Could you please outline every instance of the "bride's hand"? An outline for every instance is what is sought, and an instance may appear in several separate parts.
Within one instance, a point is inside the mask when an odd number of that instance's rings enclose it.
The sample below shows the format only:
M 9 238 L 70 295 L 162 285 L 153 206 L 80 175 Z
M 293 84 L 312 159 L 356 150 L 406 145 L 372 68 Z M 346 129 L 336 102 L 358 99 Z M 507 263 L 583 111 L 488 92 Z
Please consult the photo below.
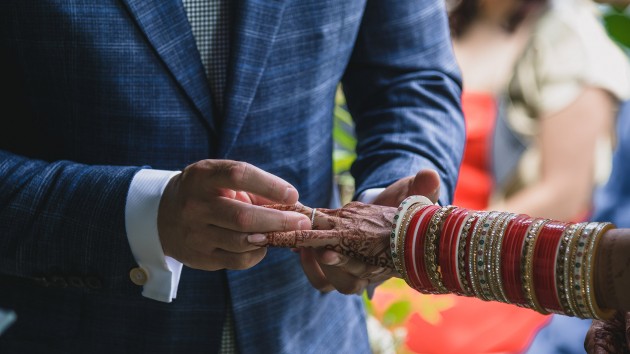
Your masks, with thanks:
M 385 268 L 394 272 L 394 267 L 391 256 L 389 242 L 392 226 L 392 221 L 396 208 L 357 202 L 352 202 L 339 209 L 316 209 L 313 216 L 311 208 L 299 204 L 294 206 L 278 205 L 267 206 L 275 209 L 296 211 L 313 218 L 313 230 L 300 230 L 284 232 L 274 232 L 266 234 L 266 240 L 254 244 L 258 246 L 267 246 L 301 248 L 317 248 L 335 251 L 358 260 L 369 265 Z

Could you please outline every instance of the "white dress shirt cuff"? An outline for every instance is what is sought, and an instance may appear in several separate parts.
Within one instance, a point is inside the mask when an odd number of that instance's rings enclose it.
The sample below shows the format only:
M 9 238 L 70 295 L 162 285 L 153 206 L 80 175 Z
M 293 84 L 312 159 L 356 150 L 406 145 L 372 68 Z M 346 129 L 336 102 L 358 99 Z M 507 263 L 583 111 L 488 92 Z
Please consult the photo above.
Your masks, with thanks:
M 144 169 L 138 172 L 132 180 L 128 194 L 125 211 L 125 221 L 128 241 L 135 260 L 148 276 L 143 288 L 142 296 L 164 302 L 171 302 L 176 296 L 183 264 L 172 258 L 165 256 L 159 239 L 157 221 L 159 205 L 163 191 L 170 179 L 181 172 Z
M 368 204 L 372 203 L 376 198 L 381 193 L 386 189 L 384 188 L 371 188 L 373 189 L 368 189 L 364 191 L 359 195 L 357 199 L 358 201 L 363 203 Z

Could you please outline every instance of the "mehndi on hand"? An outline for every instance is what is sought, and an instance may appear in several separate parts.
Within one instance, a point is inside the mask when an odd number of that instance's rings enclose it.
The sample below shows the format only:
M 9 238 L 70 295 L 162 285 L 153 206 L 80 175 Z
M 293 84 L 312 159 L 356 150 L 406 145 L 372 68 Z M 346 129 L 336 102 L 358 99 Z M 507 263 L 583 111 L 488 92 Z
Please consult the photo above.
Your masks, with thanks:
M 367 264 L 386 268 L 395 271 L 390 252 L 388 237 L 392 228 L 392 221 L 396 208 L 352 202 L 339 209 L 316 209 L 313 219 L 313 230 L 300 230 L 284 232 L 272 232 L 266 234 L 267 240 L 254 245 L 265 246 L 299 248 L 310 247 L 328 249 L 359 260 Z M 299 204 L 290 206 L 284 205 L 270 205 L 266 207 L 287 211 L 295 211 L 311 217 L 313 209 Z

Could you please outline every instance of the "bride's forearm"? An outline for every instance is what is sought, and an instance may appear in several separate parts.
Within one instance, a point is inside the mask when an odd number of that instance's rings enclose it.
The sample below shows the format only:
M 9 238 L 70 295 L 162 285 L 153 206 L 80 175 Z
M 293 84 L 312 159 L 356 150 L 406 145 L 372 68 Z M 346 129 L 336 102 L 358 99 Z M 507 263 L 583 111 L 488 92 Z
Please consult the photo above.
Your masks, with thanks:
M 601 307 L 621 310 L 630 311 L 630 229 L 614 229 L 606 232 L 602 237 L 598 251 L 597 249 L 595 268 L 596 266 L 595 288 L 597 300 Z

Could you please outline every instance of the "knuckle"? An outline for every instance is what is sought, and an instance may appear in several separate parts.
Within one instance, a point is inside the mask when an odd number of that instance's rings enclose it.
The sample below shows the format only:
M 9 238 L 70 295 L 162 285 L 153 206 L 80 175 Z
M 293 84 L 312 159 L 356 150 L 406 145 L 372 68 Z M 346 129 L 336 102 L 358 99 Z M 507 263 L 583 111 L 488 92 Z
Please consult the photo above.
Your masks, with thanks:
M 277 195 L 277 191 L 280 187 L 279 183 L 280 182 L 275 179 L 273 179 L 268 183 L 267 190 L 269 195 Z
M 343 206 L 343 208 L 351 208 L 362 207 L 364 204 L 360 202 L 356 201 L 352 201 Z
M 228 175 L 229 180 L 238 185 L 245 181 L 249 168 L 249 164 L 242 162 L 235 162 L 229 166 Z
M 288 215 L 284 214 L 282 218 L 281 225 L 281 230 L 284 231 L 289 231 L 291 230 L 290 225 L 290 220 Z
M 237 208 L 234 212 L 233 216 L 233 220 L 235 224 L 239 227 L 243 229 L 248 229 L 253 225 L 254 219 L 254 214 L 250 211 L 246 209 L 242 208 Z
M 188 166 L 184 169 L 184 174 L 185 174 L 193 176 L 202 173 L 202 171 L 208 170 L 210 168 L 211 164 L 209 160 L 203 160 L 192 164 Z

